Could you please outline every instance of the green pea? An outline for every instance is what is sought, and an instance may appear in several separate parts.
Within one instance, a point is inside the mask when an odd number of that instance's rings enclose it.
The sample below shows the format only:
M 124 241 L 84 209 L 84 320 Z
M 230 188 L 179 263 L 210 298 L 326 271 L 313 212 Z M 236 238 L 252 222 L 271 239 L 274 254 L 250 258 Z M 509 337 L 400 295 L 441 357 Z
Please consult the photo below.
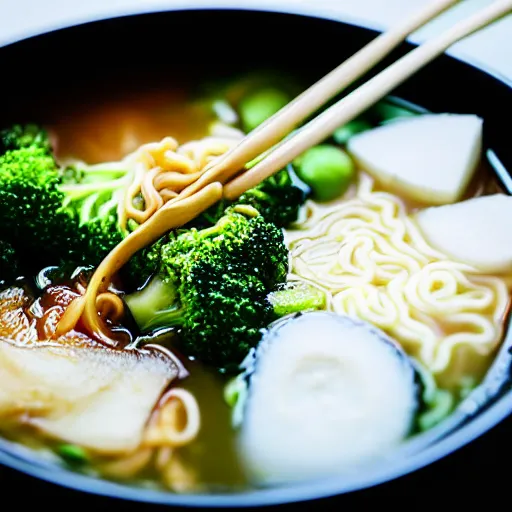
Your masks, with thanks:
M 236 404 L 240 396 L 244 393 L 246 386 L 244 379 L 239 376 L 232 378 L 224 388 L 224 399 L 229 407 L 234 407 Z
M 88 461 L 88 456 L 84 449 L 79 446 L 72 444 L 64 444 L 59 446 L 57 450 L 60 456 L 70 463 L 78 464 L 82 464 Z
M 258 91 L 242 99 L 239 106 L 239 111 L 242 122 L 243 128 L 246 132 L 250 132 L 266 120 L 277 112 L 291 100 L 286 93 L 274 88 L 266 88 Z
M 336 143 L 341 144 L 346 144 L 350 138 L 358 133 L 371 129 L 372 125 L 368 122 L 364 120 L 360 119 L 356 119 L 340 127 L 333 133 L 333 137 Z
M 335 199 L 345 193 L 353 179 L 355 174 L 355 167 L 353 161 L 347 153 L 340 149 L 331 145 L 323 144 L 310 148 L 299 157 L 295 162 L 297 175 L 311 188 L 313 198 L 319 201 L 327 201 Z
M 417 113 L 403 107 L 385 101 L 381 101 L 383 102 L 378 103 L 374 108 L 375 113 L 380 120 L 381 123 L 386 123 L 394 121 L 397 119 L 412 117 L 417 116 Z

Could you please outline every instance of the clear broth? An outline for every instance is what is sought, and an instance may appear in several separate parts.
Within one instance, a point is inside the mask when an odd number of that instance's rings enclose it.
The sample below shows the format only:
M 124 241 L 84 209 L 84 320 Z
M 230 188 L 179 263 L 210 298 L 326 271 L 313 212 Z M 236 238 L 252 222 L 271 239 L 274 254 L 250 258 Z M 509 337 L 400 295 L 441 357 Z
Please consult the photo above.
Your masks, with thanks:
M 44 125 L 58 137 L 57 155 L 59 159 L 76 158 L 91 163 L 118 160 L 144 143 L 159 140 L 166 136 L 176 137 L 179 143 L 206 136 L 210 124 L 215 118 L 213 111 L 199 101 L 184 88 L 170 88 L 150 89 L 144 92 L 129 90 L 120 94 L 118 90 L 100 89 L 94 91 L 94 101 L 77 101 L 76 97 L 69 96 L 60 108 L 46 113 Z M 193 361 L 187 365 L 191 375 L 181 385 L 196 396 L 201 411 L 202 427 L 198 440 L 180 451 L 180 455 L 194 470 L 201 487 L 205 486 L 209 491 L 243 488 L 248 484 L 236 452 L 236 435 L 231 425 L 231 410 L 224 401 L 223 394 L 226 377 Z M 471 186 L 467 196 L 478 194 L 484 190 L 488 193 L 502 189 L 493 177 L 488 163 L 483 162 Z M 6 437 L 28 444 L 26 431 L 19 429 L 6 431 Z M 155 474 L 141 475 L 137 480 L 143 482 L 145 477 L 153 479 Z M 32 447 L 45 447 L 45 442 L 33 442 Z M 411 208 L 421 206 L 410 204 Z

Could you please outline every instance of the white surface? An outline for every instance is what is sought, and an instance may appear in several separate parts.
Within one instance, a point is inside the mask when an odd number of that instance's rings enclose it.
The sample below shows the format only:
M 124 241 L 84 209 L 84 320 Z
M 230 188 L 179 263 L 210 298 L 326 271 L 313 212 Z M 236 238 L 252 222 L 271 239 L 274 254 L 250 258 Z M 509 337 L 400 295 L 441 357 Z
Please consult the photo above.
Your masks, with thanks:
M 424 237 L 430 245 L 453 259 L 473 266 L 482 272 L 490 274 L 505 274 L 510 272 L 512 268 L 512 232 L 510 228 L 510 219 L 512 215 L 512 197 L 501 193 L 468 199 L 457 203 L 423 209 L 416 213 L 414 217 Z M 466 228 L 471 225 L 471 229 Z
M 404 118 L 357 134 L 349 139 L 347 149 L 354 158 L 358 167 L 364 169 L 378 181 L 381 185 L 403 197 L 429 204 L 444 204 L 460 201 L 478 165 L 482 149 L 482 136 L 483 120 L 476 115 L 464 114 L 429 114 Z
M 0 46 L 37 33 L 43 29 L 61 27 L 70 24 L 136 12 L 158 10 L 175 7 L 186 8 L 191 4 L 205 6 L 237 7 L 279 10 L 283 6 L 288 6 L 292 10 L 300 12 L 311 12 L 315 11 L 333 18 L 339 18 L 383 29 L 393 24 L 396 20 L 432 0 L 188 0 L 13 0 L 0 0 Z M 480 62 L 512 80 L 512 14 L 507 17 L 454 45 L 449 53 L 460 58 Z M 463 0 L 461 3 L 416 33 L 411 39 L 415 42 L 419 42 L 472 12 L 492 2 L 492 0 Z
M 248 398 L 239 440 L 242 459 L 250 479 L 256 484 L 271 485 L 310 481 L 335 475 L 353 476 L 368 464 L 391 450 L 407 436 L 415 410 L 415 390 L 413 369 L 382 336 L 381 332 L 364 323 L 326 312 L 314 312 L 280 325 L 278 339 L 270 339 L 259 356 L 255 371 L 251 378 L 251 391 Z

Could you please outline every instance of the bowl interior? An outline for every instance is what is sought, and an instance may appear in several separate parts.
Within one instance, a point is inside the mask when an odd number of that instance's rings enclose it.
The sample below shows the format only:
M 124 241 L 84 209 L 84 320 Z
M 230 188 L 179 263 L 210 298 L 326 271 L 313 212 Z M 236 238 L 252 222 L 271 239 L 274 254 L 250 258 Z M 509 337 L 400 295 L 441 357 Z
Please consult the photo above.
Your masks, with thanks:
M 131 16 L 82 25 L 31 38 L 0 49 L 3 66 L 14 79 L 3 80 L 0 107 L 0 124 L 27 121 L 47 122 L 55 112 L 72 114 L 75 106 L 96 105 L 110 95 L 122 95 L 126 91 L 158 92 L 167 83 L 180 87 L 260 69 L 278 69 L 311 84 L 376 36 L 372 30 L 335 21 L 284 13 L 240 10 L 190 10 Z M 173 495 L 96 480 L 32 458 L 24 449 L 0 441 L 0 462 L 44 479 L 89 492 L 151 502 L 204 506 L 249 506 L 280 503 L 327 496 L 365 487 L 397 477 L 431 462 L 456 449 L 482 433 L 506 416 L 512 408 L 507 383 L 502 382 L 509 369 L 509 336 L 485 386 L 465 404 L 454 418 L 415 444 L 410 444 L 374 472 L 351 479 L 334 478 L 329 480 L 276 489 L 258 490 L 233 495 Z M 512 169 L 512 147 L 509 140 L 509 130 L 502 130 L 504 107 L 512 99 L 510 85 L 489 74 L 449 57 L 443 57 L 430 64 L 394 92 L 396 96 L 435 112 L 474 113 L 484 118 L 485 144 L 493 150 L 491 157 L 502 163 L 504 169 Z M 412 45 L 404 44 L 374 70 L 373 74 L 410 49 Z

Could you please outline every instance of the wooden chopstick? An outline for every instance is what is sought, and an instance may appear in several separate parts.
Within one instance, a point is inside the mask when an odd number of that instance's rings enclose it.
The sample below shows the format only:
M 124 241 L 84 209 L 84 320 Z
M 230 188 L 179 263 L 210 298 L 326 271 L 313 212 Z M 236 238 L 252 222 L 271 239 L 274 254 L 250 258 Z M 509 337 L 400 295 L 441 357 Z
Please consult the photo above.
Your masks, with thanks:
M 248 162 L 275 144 L 284 136 L 299 125 L 306 118 L 372 68 L 409 36 L 413 32 L 461 0 L 436 0 L 428 4 L 393 28 L 381 34 L 289 103 L 278 112 L 252 131 L 238 146 L 218 160 L 215 166 L 217 171 L 231 169 L 238 171 Z
M 391 29 L 382 33 L 344 62 L 305 91 L 250 133 L 234 148 L 215 161 L 214 165 L 204 173 L 199 180 L 182 191 L 175 201 L 187 197 L 204 186 L 215 181 L 225 183 L 242 169 L 244 165 L 271 147 L 328 101 L 372 68 L 417 29 L 460 1 L 461 0 L 434 0 Z
M 274 150 L 260 162 L 224 185 L 224 198 L 235 199 L 247 190 L 253 187 L 292 161 L 307 149 L 321 142 L 331 135 L 337 128 L 352 120 L 373 104 L 384 97 L 401 83 L 442 53 L 457 41 L 481 29 L 512 11 L 512 0 L 498 0 L 439 35 L 419 46 L 326 110 L 299 130 L 296 134 Z

